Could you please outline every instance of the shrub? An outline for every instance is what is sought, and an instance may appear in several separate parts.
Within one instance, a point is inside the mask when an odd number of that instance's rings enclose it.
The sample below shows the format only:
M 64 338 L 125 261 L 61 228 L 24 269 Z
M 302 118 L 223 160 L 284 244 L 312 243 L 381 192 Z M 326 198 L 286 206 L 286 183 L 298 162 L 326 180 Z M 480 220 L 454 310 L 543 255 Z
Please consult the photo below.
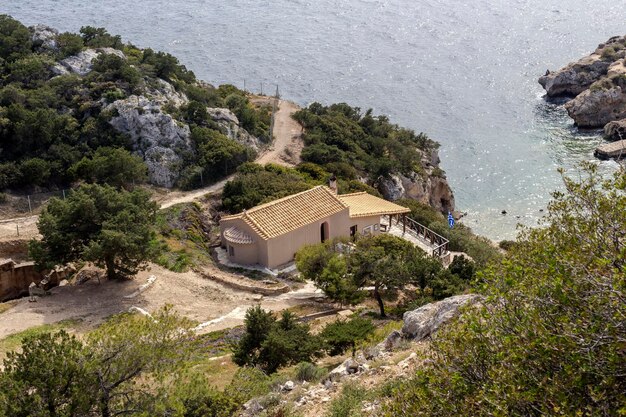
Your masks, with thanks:
M 352 383 L 350 384 L 345 384 L 342 390 L 341 395 L 331 402 L 329 408 L 328 417 L 357 417 L 361 416 L 361 406 L 366 397 L 366 391 L 360 386 Z
M 84 47 L 84 43 L 83 38 L 79 35 L 67 32 L 60 34 L 57 38 L 57 42 L 60 49 L 60 57 L 63 58 L 70 56 L 75 55 L 82 51 Z
M 310 334 L 308 325 L 296 323 L 295 316 L 286 310 L 278 322 L 271 313 L 267 312 L 256 306 L 247 311 L 245 321 L 245 334 L 233 349 L 233 361 L 241 366 L 246 365 L 259 366 L 268 373 L 273 373 L 280 367 L 305 361 L 310 361 L 314 356 L 319 356 L 321 348 L 319 338 Z
M 297 365 L 294 375 L 295 379 L 300 382 L 313 382 L 313 383 L 321 381 L 328 373 L 326 368 L 316 366 L 316 365 L 309 362 L 302 362 Z
M 356 317 L 349 320 L 338 320 L 325 326 L 320 335 L 329 351 L 330 355 L 336 355 L 343 354 L 346 350 L 351 349 L 353 357 L 355 355 L 357 344 L 365 340 L 376 329 L 371 321 L 360 317 Z

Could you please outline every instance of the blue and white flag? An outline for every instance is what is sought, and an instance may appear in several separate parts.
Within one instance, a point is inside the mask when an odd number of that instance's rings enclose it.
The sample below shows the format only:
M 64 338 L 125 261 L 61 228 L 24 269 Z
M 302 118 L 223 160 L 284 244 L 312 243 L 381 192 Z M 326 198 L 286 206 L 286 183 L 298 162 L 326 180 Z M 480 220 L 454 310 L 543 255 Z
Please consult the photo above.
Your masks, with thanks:
M 454 218 L 450 212 L 448 214 L 448 219 L 449 227 L 452 229 L 455 223 L 455 222 Z

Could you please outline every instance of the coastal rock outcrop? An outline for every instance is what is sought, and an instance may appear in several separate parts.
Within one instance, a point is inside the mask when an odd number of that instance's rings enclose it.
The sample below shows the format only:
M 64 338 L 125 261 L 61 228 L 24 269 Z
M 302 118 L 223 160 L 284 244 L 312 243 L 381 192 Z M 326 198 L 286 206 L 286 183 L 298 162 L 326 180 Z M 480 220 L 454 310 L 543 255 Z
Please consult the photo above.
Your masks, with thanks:
M 97 58 L 101 54 L 112 54 L 124 59 L 127 59 L 122 51 L 112 48 L 98 48 L 96 49 L 87 49 L 65 59 L 61 61 L 53 67 L 52 71 L 57 75 L 62 75 L 72 73 L 84 76 L 91 72 L 93 60 Z
M 428 174 L 423 176 L 414 172 L 407 176 L 400 174 L 380 178 L 377 183 L 377 188 L 384 198 L 393 201 L 403 198 L 413 199 L 430 206 L 439 211 L 445 213 L 454 211 L 455 205 L 454 195 L 445 177 L 433 175 L 432 169 Z
M 57 29 L 41 24 L 40 24 L 29 27 L 29 29 L 32 35 L 31 40 L 35 49 L 39 50 L 44 50 L 53 51 L 58 49 L 57 36 L 58 38 L 59 33 Z
M 592 54 L 557 71 L 549 72 L 544 76 L 539 78 L 539 82 L 545 89 L 548 97 L 561 96 L 574 96 L 574 98 L 566 103 L 565 107 L 569 114 L 574 120 L 577 126 L 587 128 L 603 127 L 611 122 L 626 118 L 626 68 L 625 64 L 626 50 L 626 36 L 617 36 L 609 39 L 606 43 L 600 44 Z M 608 132 L 614 132 L 614 128 L 607 127 Z M 615 136 L 609 133 L 610 138 Z
M 607 73 L 610 63 L 603 60 L 601 55 L 594 53 L 557 71 L 551 72 L 539 78 L 539 82 L 544 88 L 549 97 L 568 96 L 575 96 L 581 93 L 602 76 Z

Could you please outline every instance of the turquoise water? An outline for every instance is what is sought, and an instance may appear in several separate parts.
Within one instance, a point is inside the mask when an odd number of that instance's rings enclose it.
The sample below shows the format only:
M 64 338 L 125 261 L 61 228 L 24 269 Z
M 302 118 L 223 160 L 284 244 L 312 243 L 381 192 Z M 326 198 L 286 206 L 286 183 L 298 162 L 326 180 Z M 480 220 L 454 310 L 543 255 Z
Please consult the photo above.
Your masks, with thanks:
M 278 84 L 282 96 L 304 105 L 314 100 L 326 103 L 343 101 L 389 115 L 395 122 L 425 132 L 441 143 L 442 166 L 455 193 L 458 209 L 469 214 L 463 221 L 479 233 L 495 239 L 514 238 L 516 223 L 535 224 L 553 191 L 561 185 L 557 167 L 573 168 L 580 160 L 593 160 L 592 151 L 601 140 L 598 131 L 578 132 L 560 105 L 547 103 L 536 80 L 547 68 L 555 69 L 592 51 L 601 41 L 626 32 L 626 8 L 614 1 L 552 0 L 419 0 L 411 1 L 389 0 L 277 0 L 266 2 L 248 0 L 214 1 L 146 0 L 137 2 L 60 0 L 4 0 L 0 12 L 8 13 L 28 24 L 43 23 L 65 30 L 76 31 L 83 25 L 103 26 L 137 45 L 171 52 L 203 79 L 216 84 L 228 82 L 256 91 L 273 92 Z

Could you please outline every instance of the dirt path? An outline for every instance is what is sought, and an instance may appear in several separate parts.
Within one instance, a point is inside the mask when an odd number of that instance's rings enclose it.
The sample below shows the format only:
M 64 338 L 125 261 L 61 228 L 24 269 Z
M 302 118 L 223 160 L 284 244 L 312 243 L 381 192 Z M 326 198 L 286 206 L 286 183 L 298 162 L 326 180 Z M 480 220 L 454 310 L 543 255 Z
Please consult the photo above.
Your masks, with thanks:
M 37 302 L 30 302 L 25 298 L 14 301 L 11 307 L 0 315 L 0 340 L 11 334 L 23 331 L 34 326 L 57 323 L 66 320 L 78 320 L 78 331 L 91 329 L 113 314 L 127 311 L 132 307 L 138 307 L 151 313 L 167 304 L 171 304 L 181 314 L 203 325 L 198 330 L 202 333 L 228 328 L 242 324 L 247 308 L 259 304 L 265 309 L 278 311 L 307 302 L 311 299 L 320 297 L 320 293 L 310 284 L 297 291 L 276 296 L 262 296 L 232 289 L 206 278 L 195 272 L 176 273 L 152 264 L 149 269 L 141 272 L 132 280 L 120 282 L 111 282 L 104 280 L 100 283 L 94 279 L 77 286 L 56 287 L 51 290 L 52 295 L 39 298 Z M 148 278 L 153 275 L 157 278 L 146 290 L 137 294 L 140 287 L 148 282 Z
M 268 149 L 261 153 L 254 162 L 261 164 L 274 163 L 286 166 L 296 166 L 300 161 L 300 156 L 303 146 L 301 136 L 302 126 L 290 116 L 301 108 L 291 101 L 280 100 L 278 110 L 275 115 L 274 134 L 275 139 Z M 212 193 L 220 192 L 228 181 L 233 178 L 233 174 L 217 183 L 207 187 L 188 192 L 176 191 L 169 193 L 159 200 L 160 208 L 166 208 L 181 203 L 191 202 L 207 194 Z
M 301 138 L 302 126 L 290 116 L 301 108 L 291 101 L 279 100 L 279 108 L 275 115 L 274 132 L 274 141 L 270 148 L 260 155 L 256 162 L 260 164 L 274 163 L 285 166 L 296 166 L 300 161 L 300 156 L 303 146 Z

